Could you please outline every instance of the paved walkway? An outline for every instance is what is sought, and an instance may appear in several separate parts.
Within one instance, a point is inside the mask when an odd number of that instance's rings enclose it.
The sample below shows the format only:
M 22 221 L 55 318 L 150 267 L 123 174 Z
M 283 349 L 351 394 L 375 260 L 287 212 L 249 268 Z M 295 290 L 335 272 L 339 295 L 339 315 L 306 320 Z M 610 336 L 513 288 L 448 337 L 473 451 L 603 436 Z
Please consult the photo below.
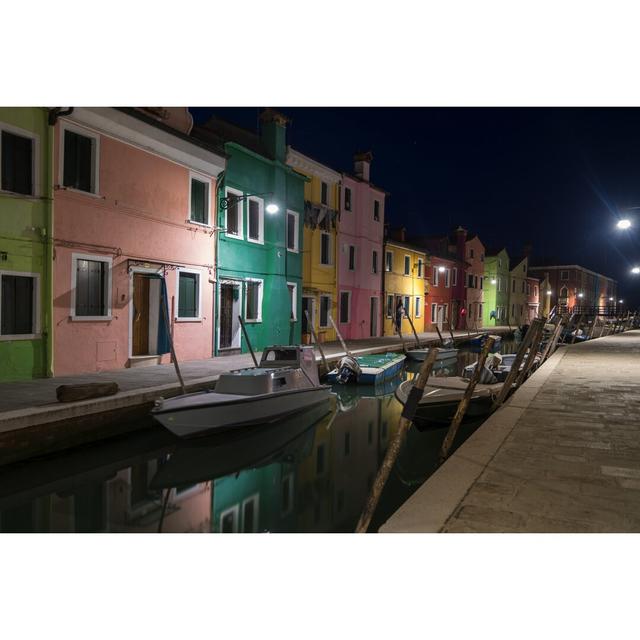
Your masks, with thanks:
M 521 387 L 507 404 L 493 415 L 454 454 L 381 528 L 382 532 L 640 532 L 640 331 L 636 330 L 562 348 Z

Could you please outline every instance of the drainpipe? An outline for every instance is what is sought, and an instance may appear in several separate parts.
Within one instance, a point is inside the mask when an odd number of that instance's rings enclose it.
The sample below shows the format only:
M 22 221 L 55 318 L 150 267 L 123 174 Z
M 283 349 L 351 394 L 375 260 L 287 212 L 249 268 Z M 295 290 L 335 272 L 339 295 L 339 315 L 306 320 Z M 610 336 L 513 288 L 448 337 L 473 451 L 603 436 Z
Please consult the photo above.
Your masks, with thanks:
M 45 356 L 45 377 L 52 377 L 54 368 L 53 327 L 53 244 L 54 212 L 53 194 L 54 170 L 54 128 L 51 124 L 51 109 L 49 113 L 46 141 L 46 173 L 47 177 L 45 198 L 46 204 L 44 239 L 44 263 L 43 267 L 45 284 L 44 301 L 44 317 L 43 336 Z M 74 109 L 69 109 L 69 113 Z
M 219 214 L 220 194 L 224 184 L 225 176 L 225 169 L 217 175 L 216 180 L 215 218 L 214 224 L 215 243 L 215 259 L 213 262 L 214 286 L 212 305 L 213 306 L 212 313 L 213 320 L 212 335 L 213 344 L 212 345 L 212 356 L 218 356 L 217 347 L 218 316 L 219 312 L 217 302 L 219 295 L 219 273 L 218 269 L 219 253 L 219 232 L 218 228 L 219 224 L 218 219 Z

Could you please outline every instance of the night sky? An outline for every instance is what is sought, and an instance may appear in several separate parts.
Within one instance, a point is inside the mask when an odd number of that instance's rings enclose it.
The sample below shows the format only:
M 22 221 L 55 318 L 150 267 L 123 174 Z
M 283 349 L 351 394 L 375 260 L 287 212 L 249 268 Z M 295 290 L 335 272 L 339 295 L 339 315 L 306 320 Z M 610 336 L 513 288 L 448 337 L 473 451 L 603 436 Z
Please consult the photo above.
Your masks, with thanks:
M 352 154 L 359 150 L 372 150 L 374 157 L 371 170 L 371 181 L 389 192 L 385 221 L 415 233 L 444 234 L 459 224 L 478 234 L 487 247 L 506 246 L 511 256 L 521 254 L 525 242 L 533 244 L 533 263 L 576 263 L 619 280 L 619 292 L 629 304 L 640 304 L 640 288 L 629 271 L 634 264 L 640 264 L 640 210 L 630 213 L 636 224 L 630 232 L 615 229 L 619 210 L 640 205 L 640 109 L 612 108 L 297 108 L 275 107 L 293 119 L 288 131 L 288 144 L 337 170 L 352 171 Z M 257 127 L 259 108 L 192 108 L 196 122 L 203 122 L 211 113 L 254 131 Z

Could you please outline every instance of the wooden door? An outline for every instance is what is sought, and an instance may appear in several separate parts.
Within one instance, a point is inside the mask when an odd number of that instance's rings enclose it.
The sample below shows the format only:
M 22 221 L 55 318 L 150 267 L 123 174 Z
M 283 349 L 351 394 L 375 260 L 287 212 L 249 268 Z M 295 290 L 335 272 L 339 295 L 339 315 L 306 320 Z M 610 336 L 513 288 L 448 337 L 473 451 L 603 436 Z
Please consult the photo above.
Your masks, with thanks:
M 132 345 L 132 355 L 149 355 L 149 278 L 139 274 L 134 274 L 133 293 L 133 323 L 132 332 L 133 336 Z
M 233 307 L 234 285 L 222 284 L 220 296 L 220 334 L 219 345 L 221 349 L 230 348 L 233 344 Z
M 378 298 L 372 297 L 370 300 L 370 337 L 377 337 L 377 329 L 378 307 Z

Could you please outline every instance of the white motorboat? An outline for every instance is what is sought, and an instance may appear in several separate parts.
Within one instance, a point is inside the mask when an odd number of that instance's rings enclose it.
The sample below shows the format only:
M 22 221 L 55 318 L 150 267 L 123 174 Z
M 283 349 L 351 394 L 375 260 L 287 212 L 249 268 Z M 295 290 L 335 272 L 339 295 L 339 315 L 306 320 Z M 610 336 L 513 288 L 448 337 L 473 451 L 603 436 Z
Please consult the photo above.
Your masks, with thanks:
M 313 346 L 272 346 L 265 349 L 258 367 L 246 368 L 223 374 L 219 377 L 214 389 L 156 401 L 152 414 L 155 419 L 177 436 L 182 437 L 198 436 L 226 429 L 268 423 L 311 407 L 328 400 L 331 388 L 320 384 Z
M 406 354 L 409 359 L 420 361 L 424 361 L 428 355 L 430 350 L 429 348 L 417 348 L 406 351 Z M 449 348 L 437 347 L 438 354 L 435 361 L 453 359 L 457 357 L 458 349 L 454 348 Z

